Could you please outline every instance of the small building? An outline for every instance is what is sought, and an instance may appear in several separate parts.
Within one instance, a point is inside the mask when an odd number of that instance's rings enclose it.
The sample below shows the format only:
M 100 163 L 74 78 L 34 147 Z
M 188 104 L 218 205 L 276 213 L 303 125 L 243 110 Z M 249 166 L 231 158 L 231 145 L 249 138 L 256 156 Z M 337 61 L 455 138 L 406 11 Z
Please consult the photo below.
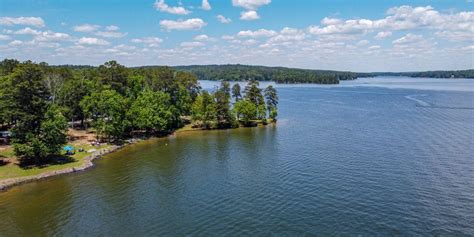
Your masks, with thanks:
M 11 136 L 11 132 L 7 131 L 0 131 L 0 144 L 9 144 Z

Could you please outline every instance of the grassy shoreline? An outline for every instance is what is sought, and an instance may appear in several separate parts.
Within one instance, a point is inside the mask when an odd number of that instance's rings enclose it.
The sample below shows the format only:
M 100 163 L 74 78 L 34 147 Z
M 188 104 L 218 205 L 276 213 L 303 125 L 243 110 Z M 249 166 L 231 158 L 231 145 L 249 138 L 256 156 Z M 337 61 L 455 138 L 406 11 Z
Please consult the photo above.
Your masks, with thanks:
M 93 161 L 105 155 L 116 151 L 126 146 L 133 145 L 153 138 L 155 137 L 149 137 L 136 140 L 136 142 L 128 143 L 121 145 L 106 144 L 99 147 L 94 147 L 90 145 L 82 146 L 86 151 L 93 148 L 98 150 L 92 153 L 84 152 L 78 152 L 75 154 L 67 157 L 73 159 L 69 162 L 60 164 L 52 164 L 42 167 L 23 168 L 14 163 L 11 163 L 0 166 L 0 192 L 5 191 L 15 186 L 44 179 L 55 176 L 83 171 L 94 166 Z M 212 131 L 208 129 L 194 128 L 189 124 L 166 136 L 176 134 L 197 131 Z M 0 157 L 10 157 L 14 154 L 12 148 L 4 150 L 0 150 Z M 256 126 L 265 126 L 259 121 Z

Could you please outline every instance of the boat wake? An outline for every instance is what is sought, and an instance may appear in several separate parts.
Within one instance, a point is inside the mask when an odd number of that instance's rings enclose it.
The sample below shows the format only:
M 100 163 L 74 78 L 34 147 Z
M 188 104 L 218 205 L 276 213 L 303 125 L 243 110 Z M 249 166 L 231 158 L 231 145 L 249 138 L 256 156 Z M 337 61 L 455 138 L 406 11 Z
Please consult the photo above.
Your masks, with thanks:
M 416 95 L 409 95 L 404 97 L 407 99 L 416 102 L 416 107 L 428 108 L 445 109 L 455 109 L 470 110 L 474 110 L 474 107 L 462 107 L 450 106 L 446 106 L 438 105 L 424 101 L 415 97 L 424 97 L 428 95 L 424 94 L 418 94 Z

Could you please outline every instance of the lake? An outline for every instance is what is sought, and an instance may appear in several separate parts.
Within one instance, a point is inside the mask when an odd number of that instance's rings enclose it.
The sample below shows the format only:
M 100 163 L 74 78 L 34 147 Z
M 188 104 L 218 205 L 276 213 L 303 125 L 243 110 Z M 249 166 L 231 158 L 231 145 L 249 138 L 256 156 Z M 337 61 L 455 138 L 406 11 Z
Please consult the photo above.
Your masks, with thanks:
M 232 236 L 243 235 L 266 236 L 349 235 L 474 235 L 474 80 L 424 79 L 382 77 L 343 82 L 339 85 L 277 85 L 280 101 L 278 125 L 261 128 L 246 128 L 231 130 L 181 133 L 167 138 L 150 140 L 138 145 L 131 146 L 98 160 L 95 167 L 85 172 L 57 177 L 16 187 L 0 194 L 0 236 L 152 236 Z M 212 88 L 216 82 L 202 82 L 203 88 Z

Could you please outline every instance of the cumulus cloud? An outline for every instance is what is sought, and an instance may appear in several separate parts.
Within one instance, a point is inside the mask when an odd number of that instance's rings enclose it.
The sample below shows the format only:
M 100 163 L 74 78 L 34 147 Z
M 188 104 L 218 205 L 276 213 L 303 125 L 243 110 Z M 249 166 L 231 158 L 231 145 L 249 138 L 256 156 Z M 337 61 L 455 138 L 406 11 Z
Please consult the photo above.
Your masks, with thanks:
M 41 33 L 41 31 L 36 30 L 29 27 L 28 27 L 21 29 L 14 32 L 14 34 L 21 35 L 37 35 Z
M 207 25 L 208 24 L 201 19 L 199 18 L 191 18 L 193 19 L 181 20 L 176 20 L 178 21 L 172 20 L 164 20 L 160 21 L 160 26 L 164 29 L 169 31 L 172 30 L 198 30 Z
M 202 34 L 200 35 L 198 35 L 194 37 L 194 40 L 199 41 L 213 41 L 214 39 L 214 38 L 207 36 L 209 35 Z
M 14 40 L 10 42 L 9 45 L 12 46 L 18 46 L 23 44 L 23 41 L 19 40 Z
M 120 28 L 118 26 L 112 25 L 110 25 L 106 27 L 106 30 L 109 31 L 118 31 Z
M 260 30 L 252 31 L 248 30 L 246 31 L 242 31 L 238 32 L 237 36 L 242 37 L 258 38 L 259 37 L 269 37 L 274 36 L 278 33 L 272 30 L 262 29 L 258 29 Z
M 109 42 L 103 39 L 88 37 L 83 37 L 79 39 L 78 44 L 81 45 L 97 45 L 102 46 L 111 44 Z
M 61 33 L 49 31 L 45 31 L 47 32 L 42 32 L 34 37 L 35 42 L 36 41 L 49 42 L 63 41 L 70 40 L 70 35 L 65 33 Z
M 393 41 L 391 42 L 394 44 L 407 44 L 416 43 L 422 41 L 424 39 L 422 35 L 417 35 L 409 33 L 404 36 L 400 38 Z
M 161 43 L 164 41 L 160 38 L 156 37 L 146 37 L 142 38 L 135 38 L 131 40 L 131 42 L 138 43 L 148 43 L 146 44 L 155 43 Z
M 84 24 L 82 25 L 78 25 L 73 27 L 73 30 L 77 32 L 81 32 L 85 33 L 97 31 L 100 27 L 99 25 L 92 25 L 88 24 Z
M 461 31 L 474 33 L 474 12 L 461 12 L 453 14 L 444 14 L 437 11 L 431 6 L 420 7 L 404 6 L 390 8 L 386 13 L 387 15 L 385 18 L 372 20 L 368 19 L 353 19 L 345 20 L 333 18 L 324 18 L 319 26 L 309 26 L 308 32 L 315 35 L 350 35 L 365 34 L 372 31 L 379 30 L 383 30 L 375 38 L 382 39 L 390 36 L 390 31 L 401 30 L 424 29 L 422 28 L 450 31 Z
M 201 9 L 206 10 L 208 11 L 212 9 L 212 8 L 208 0 L 202 0 Z
M 232 0 L 233 7 L 234 6 L 241 7 L 246 9 L 249 10 L 257 10 L 260 6 L 267 5 L 271 3 L 271 0 Z
M 247 20 L 247 21 L 260 19 L 260 17 L 257 12 L 253 10 L 251 10 L 242 12 L 241 13 L 240 19 L 243 20 Z
M 187 15 L 191 13 L 192 12 L 188 10 L 183 7 L 179 6 L 180 7 L 170 7 L 170 6 L 166 4 L 164 0 L 157 0 L 154 5 L 155 9 L 161 12 L 164 12 L 172 14 L 181 15 Z
M 179 45 L 182 47 L 191 48 L 196 47 L 200 47 L 204 46 L 204 43 L 195 41 L 196 42 L 183 42 Z
M 0 40 L 2 41 L 9 40 L 12 38 L 10 36 L 6 35 L 4 35 L 0 34 Z
M 392 32 L 388 31 L 384 31 L 377 33 L 375 37 L 374 38 L 379 40 L 384 39 L 391 36 L 392 34 Z
M 377 50 L 381 48 L 381 46 L 379 45 L 373 45 L 367 48 L 370 50 Z
M 106 38 L 121 38 L 127 35 L 128 34 L 116 31 L 100 31 L 96 33 L 95 34 L 95 35 L 100 36 Z
M 221 15 L 217 15 L 217 18 L 220 23 L 227 24 L 232 22 L 233 21 L 229 18 L 224 17 L 226 16 Z
M 232 0 L 232 2 L 233 6 L 240 7 L 241 7 L 247 10 L 242 12 L 241 13 L 240 19 L 243 20 L 255 20 L 260 19 L 260 17 L 257 12 L 258 8 L 264 5 L 267 5 L 271 3 L 271 0 Z
M 36 27 L 44 27 L 45 25 L 44 21 L 42 18 L 38 17 L 16 17 L 18 18 L 10 17 L 1 17 L 0 20 L 0 25 L 10 26 L 15 25 L 24 25 Z

